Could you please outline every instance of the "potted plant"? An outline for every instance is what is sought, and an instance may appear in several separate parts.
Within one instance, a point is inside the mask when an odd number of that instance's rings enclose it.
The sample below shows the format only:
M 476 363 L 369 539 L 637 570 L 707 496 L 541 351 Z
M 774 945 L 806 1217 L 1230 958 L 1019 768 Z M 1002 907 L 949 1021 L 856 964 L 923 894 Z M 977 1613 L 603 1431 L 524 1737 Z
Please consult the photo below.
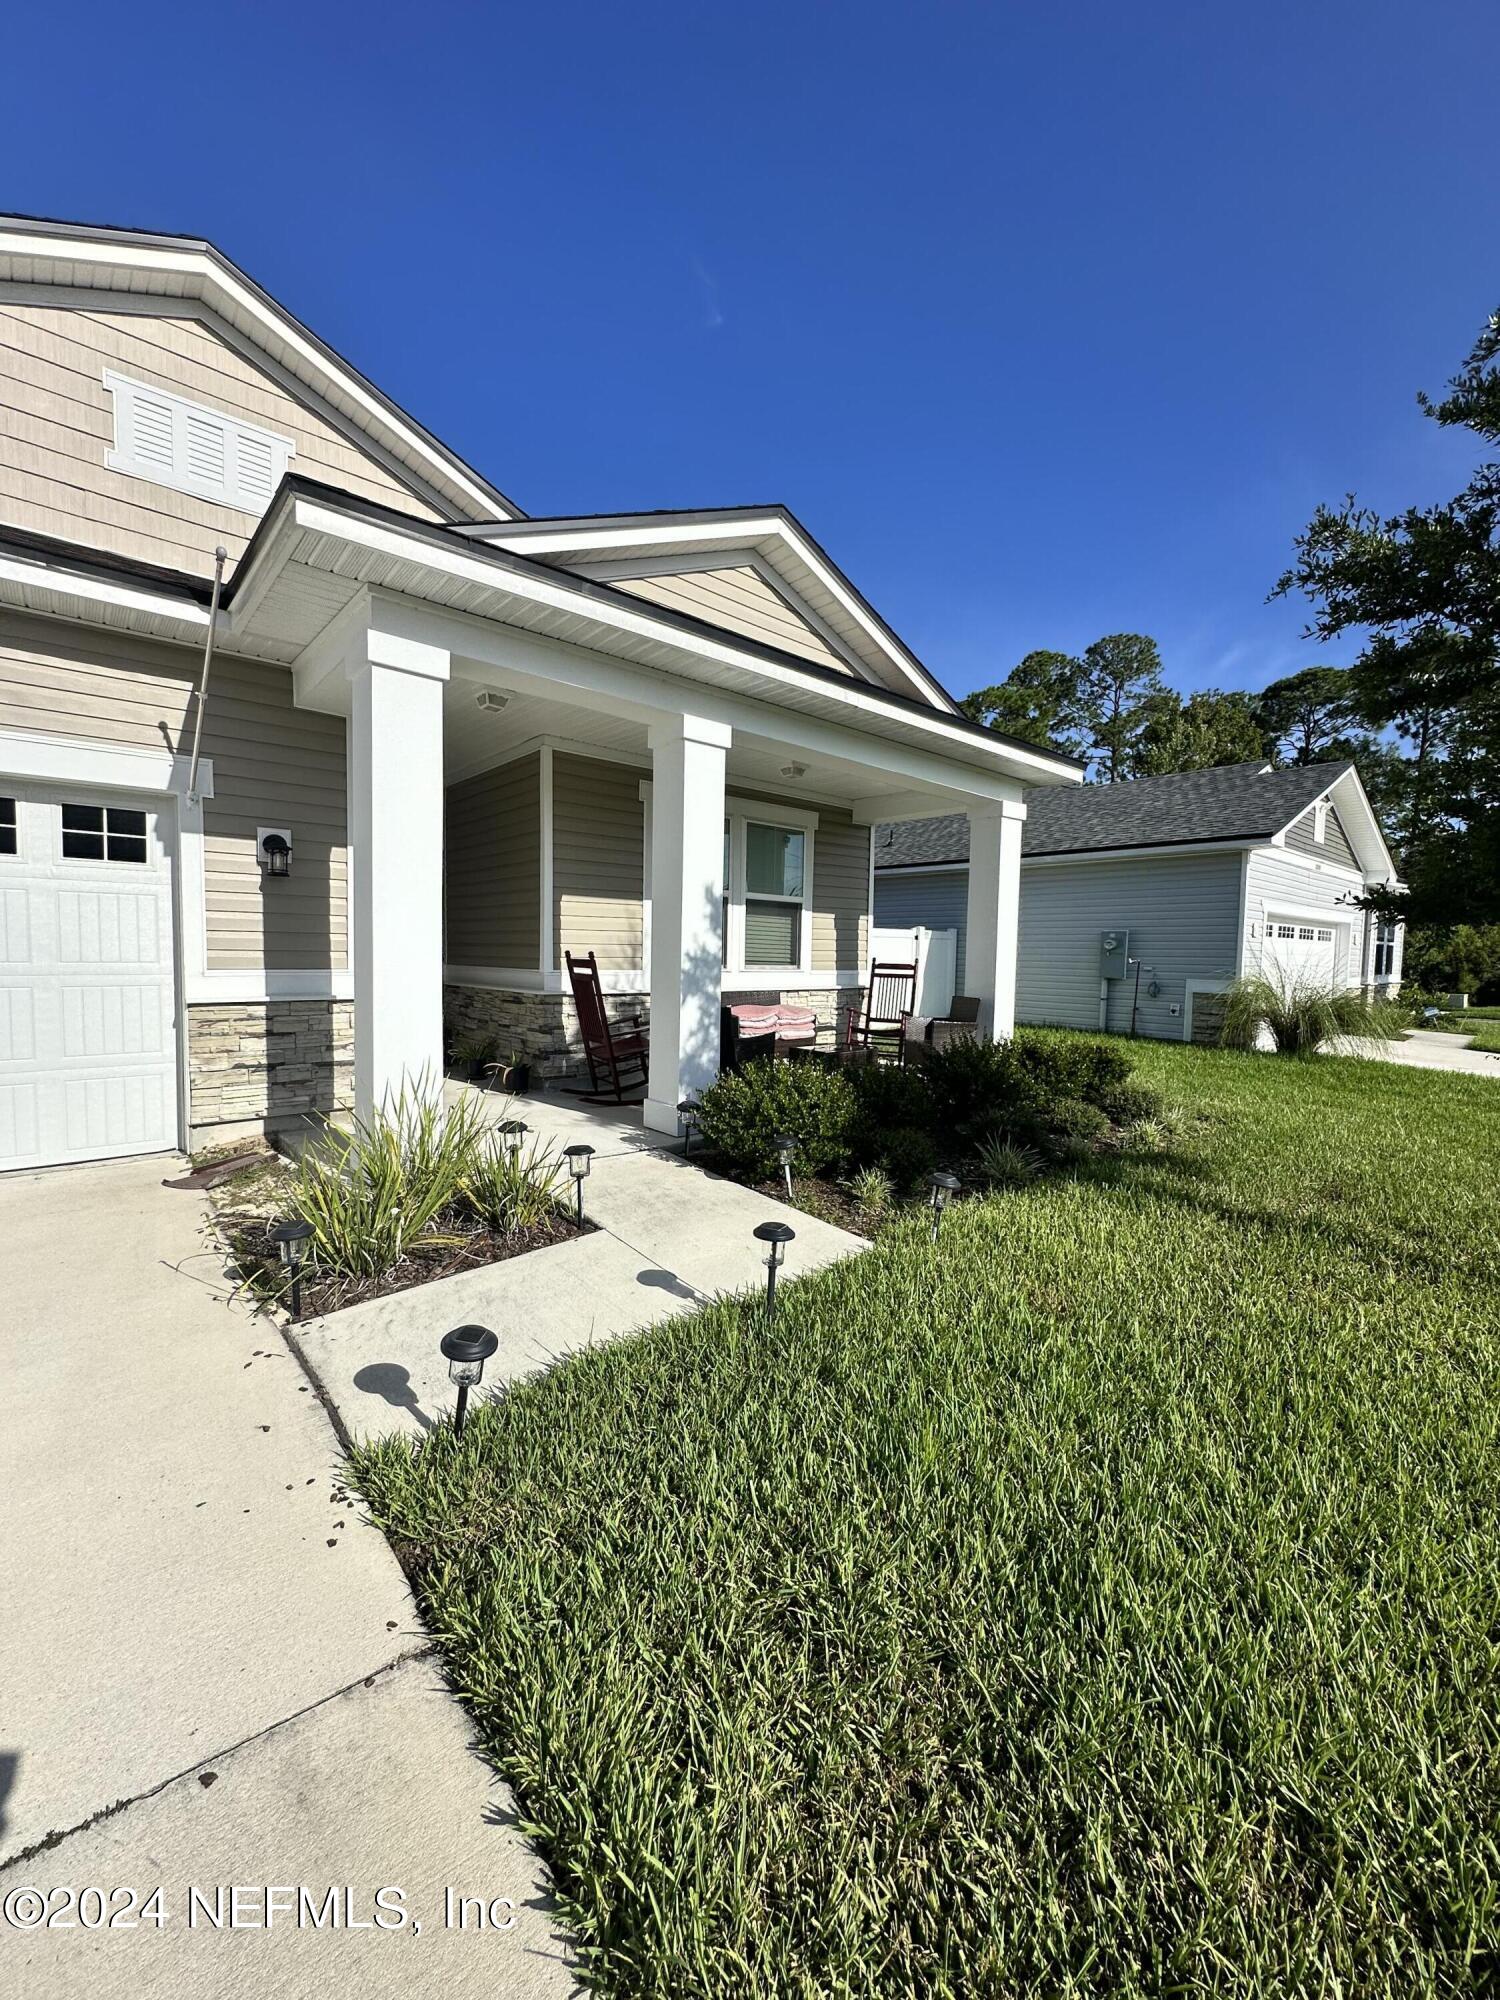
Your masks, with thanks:
M 530 1075 L 529 1064 L 518 1050 L 512 1049 L 508 1058 L 494 1066 L 493 1085 L 511 1094 L 525 1094 L 529 1088 Z
M 452 1043 L 450 1060 L 453 1071 L 460 1080 L 482 1081 L 486 1068 L 494 1061 L 497 1046 L 494 1037 L 477 1032 L 457 1035 Z

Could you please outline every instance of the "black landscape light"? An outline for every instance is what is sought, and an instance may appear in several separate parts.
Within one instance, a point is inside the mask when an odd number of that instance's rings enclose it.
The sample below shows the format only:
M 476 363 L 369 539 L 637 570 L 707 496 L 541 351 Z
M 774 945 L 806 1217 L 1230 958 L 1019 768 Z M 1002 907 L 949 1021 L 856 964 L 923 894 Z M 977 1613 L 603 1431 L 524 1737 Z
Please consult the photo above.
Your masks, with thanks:
M 793 1199 L 792 1177 L 792 1165 L 797 1145 L 796 1135 L 785 1132 L 776 1134 L 774 1142 L 781 1167 L 787 1197 L 789 1204 Z
M 440 1350 L 447 1361 L 450 1380 L 456 1385 L 458 1393 L 454 1427 L 456 1437 L 461 1436 L 464 1427 L 469 1389 L 478 1385 L 482 1378 L 485 1363 L 497 1350 L 498 1338 L 491 1330 L 476 1324 L 467 1324 L 451 1330 L 441 1339 Z
M 767 1269 L 766 1311 L 768 1319 L 774 1315 L 777 1273 L 784 1260 L 786 1245 L 795 1239 L 795 1231 L 785 1223 L 774 1221 L 757 1225 L 753 1232 L 755 1238 L 768 1246 L 768 1253 L 765 1260 Z
M 499 1125 L 499 1133 L 507 1151 L 513 1157 L 518 1156 L 522 1140 L 529 1128 L 525 1121 L 510 1118 Z
M 293 1320 L 298 1321 L 301 1317 L 300 1273 L 307 1243 L 313 1233 L 312 1225 L 305 1220 L 293 1219 L 278 1225 L 270 1231 L 269 1239 L 276 1247 L 282 1264 L 290 1275 L 290 1313 Z
M 928 1177 L 932 1220 L 931 1224 L 932 1240 L 934 1245 L 938 1240 L 941 1217 L 944 1209 L 961 1188 L 961 1181 L 950 1172 L 936 1171 Z
M 580 1226 L 584 1219 L 583 1181 L 589 1175 L 594 1149 L 588 1144 L 576 1144 L 565 1148 L 564 1153 L 575 1186 L 576 1218 Z
M 685 1157 L 689 1155 L 694 1133 L 698 1126 L 701 1114 L 699 1103 L 694 1098 L 684 1098 L 677 1106 L 679 1120 L 684 1136 L 683 1152 Z

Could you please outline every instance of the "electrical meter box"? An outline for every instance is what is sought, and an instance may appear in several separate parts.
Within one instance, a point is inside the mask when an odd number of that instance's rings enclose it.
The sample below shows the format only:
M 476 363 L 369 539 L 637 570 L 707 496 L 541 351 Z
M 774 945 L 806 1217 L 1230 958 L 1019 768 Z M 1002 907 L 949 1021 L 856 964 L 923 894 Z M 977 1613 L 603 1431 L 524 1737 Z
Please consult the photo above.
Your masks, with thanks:
M 1100 979 L 1122 979 L 1126 977 L 1129 951 L 1129 931 L 1123 928 L 1105 931 L 1100 932 Z

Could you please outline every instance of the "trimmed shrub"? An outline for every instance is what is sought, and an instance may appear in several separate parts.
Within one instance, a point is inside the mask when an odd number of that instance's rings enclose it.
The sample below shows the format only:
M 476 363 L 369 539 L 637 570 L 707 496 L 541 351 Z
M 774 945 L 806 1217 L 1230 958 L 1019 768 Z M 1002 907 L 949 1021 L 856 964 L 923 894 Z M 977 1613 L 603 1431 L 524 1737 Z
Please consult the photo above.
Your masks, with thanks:
M 1083 1143 L 1092 1143 L 1104 1137 L 1110 1131 L 1110 1121 L 1103 1111 L 1081 1099 L 1065 1098 L 1056 1101 L 1049 1111 L 1047 1125 L 1048 1134 L 1059 1140 Z
M 851 1156 L 860 1164 L 875 1163 L 888 1169 L 887 1144 L 892 1131 L 902 1130 L 932 1133 L 936 1128 L 936 1112 L 932 1091 L 923 1069 L 869 1062 L 856 1065 L 846 1071 L 858 1105 L 850 1134 Z
M 800 1175 L 817 1175 L 842 1164 L 849 1156 L 858 1102 L 846 1076 L 812 1063 L 780 1063 L 761 1058 L 720 1076 L 702 1095 L 699 1126 L 705 1141 L 739 1170 L 757 1178 L 767 1178 L 778 1169 L 777 1135 L 787 1131 L 798 1140 L 792 1170 Z
M 1104 1089 L 1093 1101 L 1113 1125 L 1127 1127 L 1158 1116 L 1163 1108 L 1160 1094 L 1149 1086 L 1127 1078 Z
M 1104 1108 L 1105 1095 L 1128 1079 L 1133 1065 L 1130 1056 L 1116 1044 L 1101 1040 L 1046 1035 L 1019 1029 L 1009 1045 L 1019 1066 L 1031 1080 L 1037 1098 L 1069 1097 Z
M 929 1132 L 916 1127 L 894 1127 L 882 1135 L 879 1154 L 879 1164 L 899 1190 L 909 1191 L 920 1185 L 935 1168 L 938 1161 L 938 1148 Z

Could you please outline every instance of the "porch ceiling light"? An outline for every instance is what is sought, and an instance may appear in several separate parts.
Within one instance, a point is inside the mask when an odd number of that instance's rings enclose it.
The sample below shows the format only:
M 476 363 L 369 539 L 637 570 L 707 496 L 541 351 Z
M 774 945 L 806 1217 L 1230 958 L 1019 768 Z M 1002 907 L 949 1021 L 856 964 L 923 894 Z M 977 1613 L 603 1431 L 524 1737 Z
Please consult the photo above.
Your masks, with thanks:
M 313 1235 L 312 1225 L 304 1219 L 294 1218 L 274 1227 L 269 1234 L 269 1241 L 275 1245 L 282 1264 L 290 1276 L 290 1316 L 295 1321 L 301 1318 L 300 1273 L 308 1241 Z
M 962 1185 L 958 1178 L 950 1172 L 936 1171 L 928 1177 L 930 1196 L 932 1242 L 937 1243 L 943 1210 L 960 1190 Z
M 795 780 L 800 779 L 806 775 L 807 767 L 805 763 L 793 761 L 781 766 L 780 773 L 783 777 Z
M 780 1163 L 788 1201 L 792 1201 L 792 1166 L 798 1142 L 794 1134 L 783 1132 L 776 1134 L 774 1142 Z
M 500 712 L 508 706 L 511 699 L 509 695 L 492 689 L 483 689 L 476 696 L 476 706 L 483 712 Z
M 464 1427 L 469 1389 L 480 1384 L 486 1362 L 497 1350 L 498 1340 L 494 1332 L 480 1325 L 468 1324 L 449 1331 L 440 1341 L 440 1350 L 448 1364 L 449 1378 L 459 1390 L 455 1418 L 455 1436 L 461 1436 Z
M 289 876 L 290 872 L 291 849 L 287 838 L 280 832 L 271 831 L 262 836 L 261 847 L 267 876 L 281 878 Z
M 576 1219 L 581 1224 L 584 1218 L 583 1181 L 589 1175 L 594 1149 L 588 1144 L 575 1144 L 564 1149 L 564 1156 L 575 1185 Z
M 772 1221 L 757 1225 L 753 1232 L 754 1237 L 767 1245 L 766 1265 L 767 1269 L 766 1311 L 768 1319 L 774 1315 L 775 1310 L 777 1274 L 785 1258 L 785 1246 L 795 1239 L 795 1231 L 787 1224 L 777 1221 Z

